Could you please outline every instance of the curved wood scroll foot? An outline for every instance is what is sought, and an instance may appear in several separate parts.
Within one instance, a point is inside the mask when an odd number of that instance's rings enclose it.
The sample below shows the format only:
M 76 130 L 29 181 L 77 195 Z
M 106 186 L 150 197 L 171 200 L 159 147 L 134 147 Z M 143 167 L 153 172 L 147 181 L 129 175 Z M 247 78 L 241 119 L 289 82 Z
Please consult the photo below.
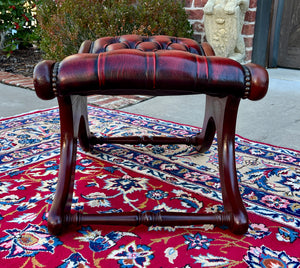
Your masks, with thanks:
M 223 203 L 224 209 L 224 213 L 230 215 L 230 222 L 228 225 L 232 232 L 238 234 L 242 234 L 246 232 L 248 228 L 248 215 L 243 203 L 239 190 L 238 180 L 237 176 L 235 154 L 235 131 L 238 108 L 240 99 L 232 96 L 229 96 L 221 99 L 216 97 L 211 97 L 207 96 L 207 104 L 211 111 L 216 126 L 218 145 L 218 149 L 219 169 Z
M 65 224 L 65 217 L 70 213 L 72 201 L 74 184 L 75 170 L 76 163 L 77 141 L 79 136 L 82 140 L 81 144 L 88 146 L 90 146 L 85 142 L 89 140 L 89 134 L 88 125 L 84 124 L 83 119 L 87 120 L 87 112 L 86 97 L 73 96 L 71 97 L 62 97 L 58 98 L 59 107 L 60 112 L 61 132 L 60 162 L 58 180 L 54 199 L 48 215 L 48 228 L 49 232 L 56 235 L 61 233 Z
M 186 138 L 168 137 L 103 137 L 97 138 L 89 132 L 87 112 L 86 97 L 78 96 L 72 96 L 70 97 L 59 97 L 61 124 L 61 159 L 59 171 L 59 178 L 55 197 L 48 218 L 48 228 L 51 233 L 56 235 L 62 232 L 63 228 L 69 225 L 95 224 L 116 225 L 162 225 L 166 226 L 183 225 L 194 225 L 205 224 L 226 225 L 234 234 L 242 234 L 246 232 L 248 227 L 248 216 L 239 192 L 235 161 L 235 126 L 238 107 L 240 99 L 232 96 L 228 96 L 223 98 L 207 96 L 206 105 L 206 111 L 204 120 L 203 131 L 195 136 Z M 198 151 L 205 152 L 211 145 L 217 131 L 220 179 L 222 191 L 224 209 L 224 213 L 210 214 L 180 213 L 162 212 L 155 213 L 151 212 L 130 212 L 88 215 L 84 214 L 71 214 L 70 209 L 72 201 L 74 182 L 76 159 L 76 152 L 77 140 L 79 140 L 81 146 L 88 151 L 97 143 L 146 144 L 150 143 L 155 144 L 164 144 L 179 143 L 195 145 Z

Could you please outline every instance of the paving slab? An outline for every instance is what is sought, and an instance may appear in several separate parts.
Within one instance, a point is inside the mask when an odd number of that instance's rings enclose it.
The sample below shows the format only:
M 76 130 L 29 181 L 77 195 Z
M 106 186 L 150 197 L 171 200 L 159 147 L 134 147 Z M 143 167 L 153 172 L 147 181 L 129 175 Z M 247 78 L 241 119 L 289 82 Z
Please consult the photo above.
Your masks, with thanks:
M 51 108 L 57 106 L 57 100 L 55 99 L 49 101 L 45 101 L 38 98 L 33 90 L 26 89 L 19 87 L 4 84 L 0 82 L 0 118 L 13 116 L 16 115 L 21 114 L 35 110 L 42 109 Z

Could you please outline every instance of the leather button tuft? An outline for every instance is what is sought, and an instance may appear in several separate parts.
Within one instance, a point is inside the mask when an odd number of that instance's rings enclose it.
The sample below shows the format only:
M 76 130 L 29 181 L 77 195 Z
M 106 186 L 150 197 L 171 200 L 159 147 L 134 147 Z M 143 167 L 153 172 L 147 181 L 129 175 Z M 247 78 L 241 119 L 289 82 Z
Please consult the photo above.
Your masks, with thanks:
M 122 42 L 123 43 L 115 43 L 111 44 L 106 47 L 106 51 L 109 51 L 121 49 L 129 49 L 129 47 L 126 43 Z
M 188 49 L 185 45 L 177 43 L 173 43 L 171 44 L 166 48 L 169 50 L 175 50 L 188 51 Z
M 137 49 L 145 52 L 149 51 L 164 50 L 175 50 L 186 51 L 191 53 L 200 55 L 204 55 L 204 52 L 200 45 L 195 41 L 191 39 L 185 38 L 174 37 L 165 35 L 153 36 L 125 35 L 114 37 L 103 37 L 94 41 L 91 47 L 90 53 L 100 53 L 108 51 L 116 50 L 121 49 Z M 210 52 L 206 55 L 211 55 L 212 53 Z
M 161 48 L 159 44 L 155 42 L 143 42 L 139 43 L 136 47 L 136 49 L 143 51 L 153 51 L 160 50 Z

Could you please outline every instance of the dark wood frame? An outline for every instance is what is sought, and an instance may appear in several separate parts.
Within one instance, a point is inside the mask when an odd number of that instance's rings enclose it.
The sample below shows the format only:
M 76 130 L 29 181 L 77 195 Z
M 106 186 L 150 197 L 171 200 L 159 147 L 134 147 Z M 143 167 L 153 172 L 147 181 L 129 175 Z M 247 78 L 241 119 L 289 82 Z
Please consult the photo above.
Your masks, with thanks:
M 70 225 L 94 224 L 127 225 L 137 225 L 141 224 L 148 225 L 192 225 L 209 223 L 219 225 L 228 225 L 231 231 L 237 234 L 241 234 L 246 232 L 248 227 L 248 216 L 241 197 L 239 191 L 235 160 L 235 129 L 237 113 L 240 99 L 232 96 L 222 98 L 207 96 L 205 117 L 202 132 L 191 139 L 177 138 L 166 138 L 116 137 L 99 139 L 90 133 L 88 126 L 87 103 L 87 96 L 76 96 L 58 97 L 60 113 L 61 129 L 61 151 L 59 173 L 59 179 L 54 200 L 48 216 L 48 228 L 51 233 L 58 234 L 62 232 L 64 228 Z M 180 143 L 194 145 L 200 153 L 207 151 L 210 147 L 214 138 L 215 132 L 217 132 L 218 142 L 218 150 L 220 177 L 222 192 L 224 209 L 224 213 L 206 214 L 159 212 L 157 213 L 145 212 L 131 212 L 104 214 L 85 215 L 80 213 L 70 214 L 74 183 L 77 146 L 77 139 L 84 151 L 90 151 L 95 143 L 101 142 L 112 143 L 142 143 L 163 144 Z

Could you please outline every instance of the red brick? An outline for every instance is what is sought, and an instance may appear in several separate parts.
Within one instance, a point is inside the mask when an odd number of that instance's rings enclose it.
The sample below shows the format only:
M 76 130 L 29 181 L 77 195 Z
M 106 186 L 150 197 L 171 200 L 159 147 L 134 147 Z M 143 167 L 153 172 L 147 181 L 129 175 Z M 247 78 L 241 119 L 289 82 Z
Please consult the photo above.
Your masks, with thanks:
M 97 103 L 98 105 L 102 105 L 112 102 L 118 101 L 119 99 L 119 97 L 114 97 L 116 96 L 110 97 L 111 96 L 106 96 L 102 98 L 99 98 L 99 99 L 95 101 L 95 99 L 93 103 Z
M 203 16 L 204 13 L 202 9 L 197 9 L 193 10 L 187 10 L 187 12 L 189 19 L 194 20 L 200 20 L 204 17 Z
M 257 0 L 250 0 L 249 8 L 253 8 L 257 7 Z
M 253 43 L 253 37 L 244 37 L 245 46 L 248 47 L 252 47 Z
M 193 31 L 196 32 L 202 32 L 200 33 L 204 32 L 204 27 L 203 23 L 199 22 L 195 22 L 194 24 L 193 22 L 192 28 L 193 26 Z
M 17 77 L 13 76 L 8 78 L 3 79 L 3 82 L 8 83 L 16 83 L 18 81 Z
M 245 61 L 247 61 L 251 60 L 252 56 L 252 50 L 248 51 L 246 51 Z
M 195 7 L 199 8 L 200 7 L 204 7 L 208 0 L 195 0 L 194 5 Z
M 142 95 L 120 95 L 120 97 L 134 100 L 139 101 L 137 100 L 142 100 L 150 98 L 150 96 Z
M 22 86 L 34 85 L 33 84 L 33 80 L 29 81 L 26 81 L 22 82 L 18 81 L 18 84 Z
M 245 21 L 250 22 L 255 22 L 256 15 L 256 11 L 250 11 L 248 10 L 245 15 Z
M 192 6 L 193 0 L 185 0 L 185 7 L 190 8 Z
M 255 26 L 254 24 L 248 24 L 244 25 L 242 30 L 242 34 L 246 35 L 250 35 L 254 34 L 254 30 Z
M 15 77 L 15 75 L 7 72 L 0 72 L 0 78 L 2 79 L 6 78 L 4 79 Z

